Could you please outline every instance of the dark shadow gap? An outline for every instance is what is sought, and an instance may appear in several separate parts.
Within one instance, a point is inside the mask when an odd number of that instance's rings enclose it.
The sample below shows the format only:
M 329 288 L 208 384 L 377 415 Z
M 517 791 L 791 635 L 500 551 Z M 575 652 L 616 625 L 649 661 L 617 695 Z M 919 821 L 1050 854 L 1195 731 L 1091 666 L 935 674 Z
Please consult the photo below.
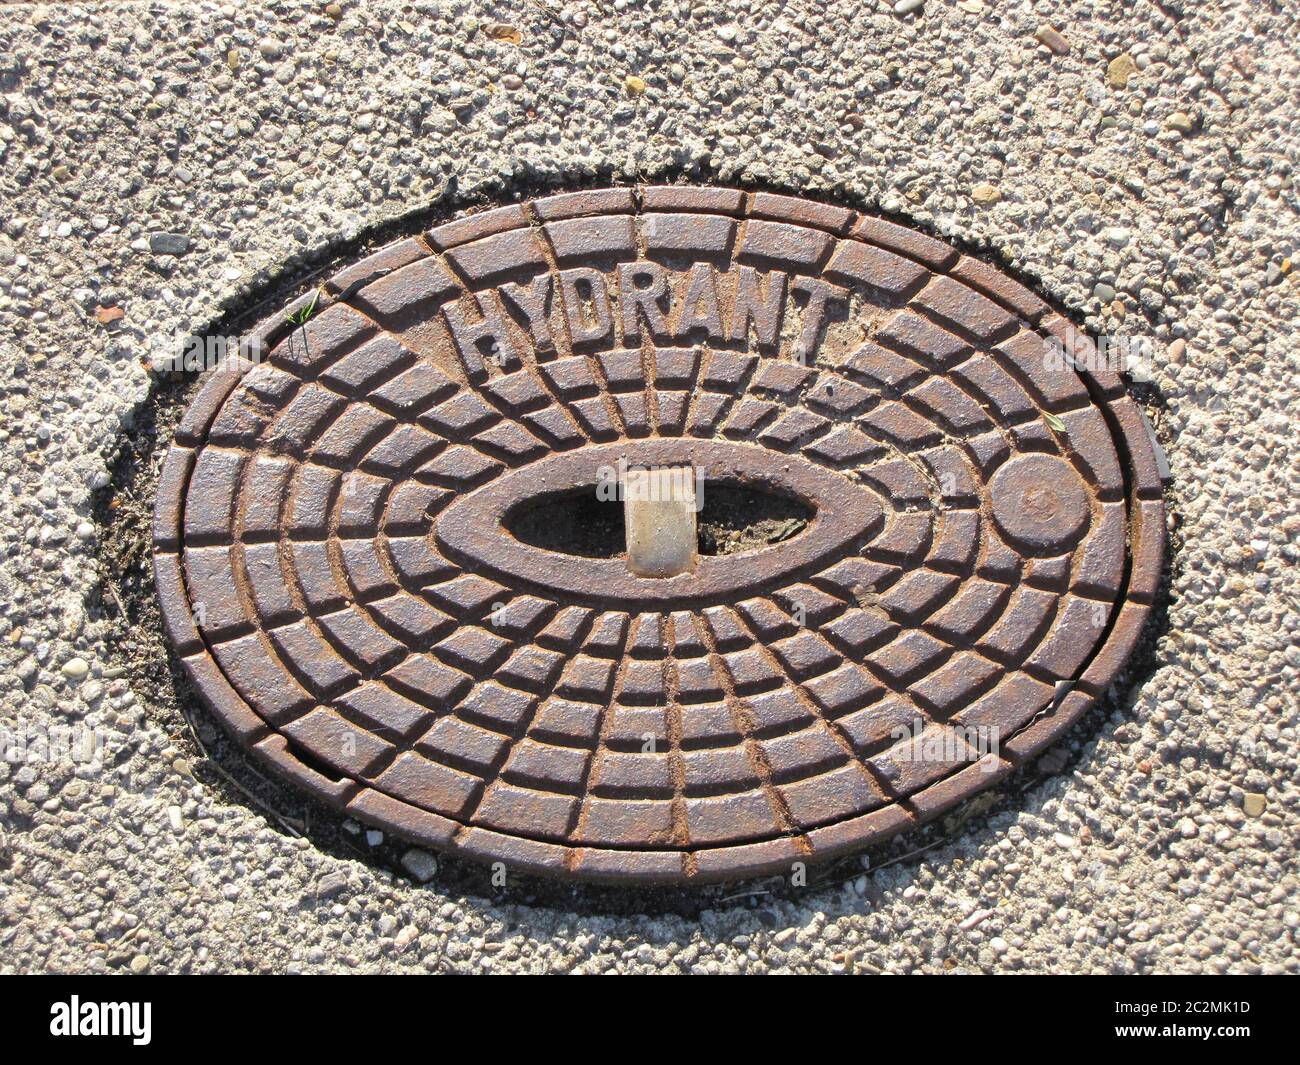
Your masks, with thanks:
M 532 501 L 506 516 L 505 529 L 521 542 L 540 549 L 578 557 L 610 559 L 625 554 L 624 505 L 618 501 L 599 498 L 594 485 Z M 698 517 L 698 549 L 701 556 L 731 555 L 751 551 L 793 539 L 805 530 L 815 512 L 797 499 L 738 484 L 705 484 L 702 493 L 702 507 Z

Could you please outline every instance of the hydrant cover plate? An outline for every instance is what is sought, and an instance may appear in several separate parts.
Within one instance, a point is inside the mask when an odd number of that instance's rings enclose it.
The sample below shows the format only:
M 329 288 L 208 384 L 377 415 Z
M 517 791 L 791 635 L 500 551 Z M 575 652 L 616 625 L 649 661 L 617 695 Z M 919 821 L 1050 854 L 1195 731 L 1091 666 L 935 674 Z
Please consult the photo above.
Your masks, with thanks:
M 876 217 L 804 199 L 711 187 L 658 186 L 575 192 L 479 212 L 382 248 L 266 321 L 244 354 L 208 373 L 164 460 L 155 514 L 155 574 L 167 635 L 202 700 L 240 742 L 290 781 L 345 814 L 422 844 L 531 872 L 596 880 L 682 883 L 788 871 L 912 827 L 999 780 L 1066 730 L 1116 677 L 1138 641 L 1161 575 L 1164 529 L 1161 476 L 1144 417 L 1109 369 L 1072 367 L 1070 323 L 1005 274 L 939 241 Z M 729 485 L 796 500 L 811 517 L 795 534 L 732 553 L 701 554 L 690 572 L 637 577 L 620 554 L 565 551 L 515 535 L 515 517 L 541 502 L 582 498 L 619 465 L 698 471 L 705 519 L 712 486 Z

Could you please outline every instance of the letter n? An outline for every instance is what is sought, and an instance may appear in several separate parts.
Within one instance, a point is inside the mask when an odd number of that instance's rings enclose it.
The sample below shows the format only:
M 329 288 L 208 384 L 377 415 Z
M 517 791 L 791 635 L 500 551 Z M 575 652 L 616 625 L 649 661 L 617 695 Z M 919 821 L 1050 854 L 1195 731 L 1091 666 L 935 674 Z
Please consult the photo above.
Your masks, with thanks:
M 765 275 L 765 280 L 760 281 L 760 276 L 754 268 L 742 265 L 737 272 L 736 291 L 728 338 L 737 341 L 748 341 L 751 324 L 760 348 L 772 348 L 776 346 L 780 327 L 787 280 L 786 275 L 780 271 L 773 271 Z

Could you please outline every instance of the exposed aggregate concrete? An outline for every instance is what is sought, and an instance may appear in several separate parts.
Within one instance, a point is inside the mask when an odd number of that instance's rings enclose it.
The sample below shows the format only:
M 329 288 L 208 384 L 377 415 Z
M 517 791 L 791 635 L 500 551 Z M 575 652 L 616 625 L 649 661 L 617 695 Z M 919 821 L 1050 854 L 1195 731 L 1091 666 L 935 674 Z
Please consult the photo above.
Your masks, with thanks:
M 1260 2 L 1070 3 L 883 3 L 449 3 L 346 0 L 339 4 L 73 4 L 0 7 L 0 358 L 5 393 L 0 438 L 8 480 L 0 495 L 0 730 L 28 738 L 25 760 L 0 763 L 0 971 L 914 971 L 1297 972 L 1298 676 L 1297 272 L 1289 270 L 1300 232 L 1292 168 L 1300 147 L 1300 76 L 1294 15 Z M 1153 670 L 1007 791 L 876 860 L 938 842 L 924 853 L 869 872 L 842 868 L 813 888 L 766 884 L 665 898 L 523 884 L 496 891 L 485 873 L 341 830 L 292 831 L 262 808 L 279 793 L 246 798 L 209 764 L 187 727 L 154 634 L 129 630 L 101 577 L 101 536 L 129 546 L 120 515 L 94 513 L 125 433 L 149 442 L 152 339 L 203 331 L 229 309 L 292 293 L 290 280 L 416 211 L 425 219 L 521 189 L 677 177 L 794 189 L 895 213 L 999 257 L 1098 332 L 1154 338 L 1149 390 L 1174 474 L 1175 566 Z M 71 725 L 98 731 L 105 749 L 92 760 L 40 750 L 39 738 Z M 196 733 L 221 761 L 222 739 L 200 720 Z

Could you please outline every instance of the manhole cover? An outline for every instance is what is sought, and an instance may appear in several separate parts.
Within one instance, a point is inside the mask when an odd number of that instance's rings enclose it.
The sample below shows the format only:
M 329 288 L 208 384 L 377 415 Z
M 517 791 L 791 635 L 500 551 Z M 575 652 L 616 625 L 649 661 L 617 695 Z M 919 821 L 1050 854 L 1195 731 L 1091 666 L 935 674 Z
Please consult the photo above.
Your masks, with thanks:
M 532 871 L 600 879 L 703 880 L 788 870 L 915 825 L 994 782 L 1067 728 L 1114 677 L 1137 642 L 1160 576 L 1163 536 L 1160 472 L 1143 418 L 1111 371 L 1076 372 L 1056 357 L 1069 325 L 1008 277 L 942 243 L 873 217 L 798 199 L 713 188 L 660 187 L 579 192 L 483 212 L 382 249 L 262 327 L 263 360 L 214 373 L 193 402 L 165 462 L 156 514 L 156 576 L 168 634 L 203 700 L 245 746 L 324 802 L 415 841 Z M 696 495 L 701 510 L 650 495 L 629 504 L 634 475 Z

